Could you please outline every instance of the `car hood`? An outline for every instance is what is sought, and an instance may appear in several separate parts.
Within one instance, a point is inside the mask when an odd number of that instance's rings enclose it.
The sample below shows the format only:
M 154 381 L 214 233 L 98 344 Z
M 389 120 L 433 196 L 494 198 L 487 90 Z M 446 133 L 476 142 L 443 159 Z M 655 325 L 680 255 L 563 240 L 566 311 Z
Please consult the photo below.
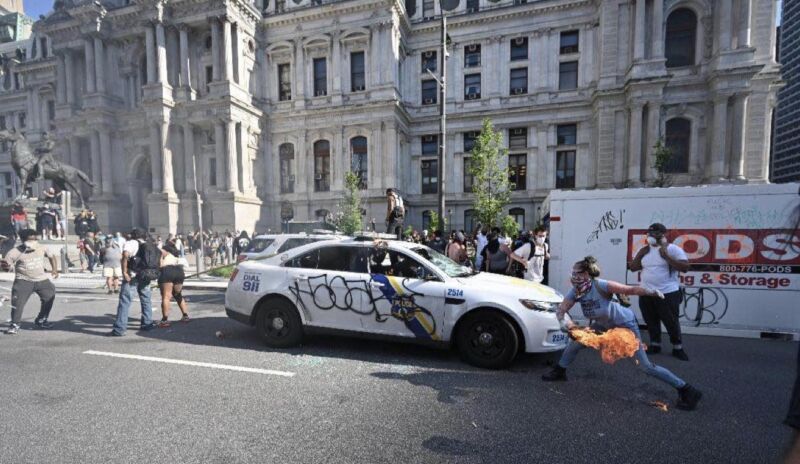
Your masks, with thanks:
M 456 279 L 467 288 L 475 289 L 479 288 L 489 294 L 498 294 L 506 296 L 512 295 L 516 295 L 520 298 L 529 299 L 553 303 L 559 303 L 563 300 L 563 296 L 557 291 L 550 287 L 523 279 L 485 272 L 478 273 L 480 274 Z

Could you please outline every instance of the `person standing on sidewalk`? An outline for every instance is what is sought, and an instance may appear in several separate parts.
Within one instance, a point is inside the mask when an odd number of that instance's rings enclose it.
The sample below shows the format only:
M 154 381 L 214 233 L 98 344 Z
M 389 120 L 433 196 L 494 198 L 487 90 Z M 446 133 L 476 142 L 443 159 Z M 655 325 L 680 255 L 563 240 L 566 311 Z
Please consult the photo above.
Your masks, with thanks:
M 189 318 L 186 300 L 182 297 L 182 289 L 185 278 L 185 272 L 180 260 L 179 251 L 175 243 L 175 239 L 169 239 L 161 249 L 161 262 L 160 260 L 161 271 L 158 280 L 159 288 L 161 292 L 162 302 L 162 318 L 158 326 L 161 327 L 170 327 L 169 316 L 171 303 L 171 299 L 174 298 L 182 314 L 181 322 L 189 322 Z
M 24 229 L 19 234 L 22 244 L 14 248 L 7 253 L 5 260 L 9 267 L 14 269 L 15 279 L 12 288 L 12 314 L 10 326 L 5 333 L 14 334 L 18 333 L 24 308 L 28 300 L 33 293 L 37 294 L 41 300 L 41 309 L 35 320 L 35 327 L 41 329 L 48 329 L 52 327 L 48 320 L 55 298 L 55 288 L 44 268 L 44 259 L 49 260 L 51 267 L 50 275 L 54 278 L 58 278 L 58 270 L 56 256 L 48 251 L 45 247 L 38 243 L 36 230 Z
M 680 290 L 679 273 L 688 271 L 690 267 L 686 253 L 677 245 L 669 243 L 666 238 L 667 230 L 663 224 L 655 223 L 649 226 L 647 239 L 648 245 L 639 250 L 629 266 L 631 271 L 641 271 L 641 285 L 659 290 L 664 296 L 664 300 L 642 295 L 639 300 L 640 308 L 648 330 L 650 343 L 647 350 L 647 354 L 656 354 L 661 352 L 661 322 L 665 325 L 673 347 L 672 355 L 680 360 L 689 361 L 688 356 L 683 348 L 679 318 L 679 309 L 682 299 L 682 294 Z
M 121 265 L 123 282 L 121 286 L 116 319 L 112 330 L 108 336 L 124 336 L 127 330 L 129 310 L 132 302 L 134 289 L 138 293 L 141 307 L 141 331 L 148 331 L 158 327 L 153 323 L 152 314 L 150 282 L 158 278 L 158 269 L 161 253 L 152 241 L 145 241 L 145 235 L 137 229 L 133 229 L 131 233 L 131 240 L 126 241 L 122 254 Z
M 87 232 L 86 236 L 83 241 L 83 246 L 84 252 L 86 256 L 88 268 L 89 273 L 93 273 L 97 260 L 98 251 L 96 248 L 95 240 L 95 236 L 94 232 Z
M 119 280 L 122 276 L 121 262 L 122 258 L 122 250 L 114 239 L 109 237 L 106 240 L 103 256 L 103 274 L 106 280 L 108 294 L 119 293 Z

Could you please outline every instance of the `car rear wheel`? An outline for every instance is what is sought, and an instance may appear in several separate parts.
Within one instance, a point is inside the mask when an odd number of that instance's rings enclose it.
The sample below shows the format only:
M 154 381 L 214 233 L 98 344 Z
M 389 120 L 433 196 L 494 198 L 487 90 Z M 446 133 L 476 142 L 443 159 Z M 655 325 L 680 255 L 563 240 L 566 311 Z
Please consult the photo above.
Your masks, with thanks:
M 465 319 L 460 325 L 456 338 L 456 342 L 459 352 L 464 360 L 474 366 L 490 369 L 499 369 L 509 366 L 515 358 L 519 349 L 519 339 L 517 333 L 512 324 L 505 315 L 492 311 L 480 310 L 467 315 Z
M 273 299 L 262 302 L 257 313 L 256 326 L 261 334 L 265 344 L 270 347 L 279 348 L 285 348 L 295 346 L 301 343 L 303 336 L 303 332 L 302 321 L 294 305 L 288 301 L 281 299 Z

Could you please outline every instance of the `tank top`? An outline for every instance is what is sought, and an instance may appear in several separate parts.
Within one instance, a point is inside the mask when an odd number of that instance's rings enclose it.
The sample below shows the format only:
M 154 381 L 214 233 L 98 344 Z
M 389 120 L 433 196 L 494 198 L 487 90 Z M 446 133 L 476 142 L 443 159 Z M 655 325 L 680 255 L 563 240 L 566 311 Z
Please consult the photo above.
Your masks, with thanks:
M 634 313 L 629 309 L 622 306 L 616 302 L 610 300 L 611 294 L 608 290 L 608 281 L 601 279 L 594 279 L 590 290 L 580 298 L 576 299 L 574 288 L 570 289 L 565 298 L 576 302 L 580 304 L 584 317 L 592 320 L 597 324 L 605 328 L 624 326 L 636 321 Z

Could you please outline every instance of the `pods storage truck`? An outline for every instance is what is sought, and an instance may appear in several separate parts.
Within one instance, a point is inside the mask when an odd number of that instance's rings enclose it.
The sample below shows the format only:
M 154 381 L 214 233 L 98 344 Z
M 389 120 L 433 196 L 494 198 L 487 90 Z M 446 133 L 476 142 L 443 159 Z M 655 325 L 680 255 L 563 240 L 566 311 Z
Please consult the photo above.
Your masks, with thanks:
M 640 273 L 627 271 L 627 264 L 646 242 L 646 229 L 651 223 L 660 222 L 669 229 L 669 239 L 683 248 L 689 257 L 691 269 L 680 277 L 685 290 L 681 311 L 681 323 L 685 333 L 756 337 L 787 334 L 796 339 L 800 333 L 800 234 L 797 229 L 800 206 L 799 184 L 732 185 L 569 191 L 553 190 L 542 207 L 550 225 L 551 259 L 549 265 L 549 285 L 564 293 L 568 288 L 572 264 L 588 254 L 597 257 L 602 269 L 602 277 L 634 285 L 639 283 Z M 631 298 L 638 321 L 643 322 L 636 297 Z

